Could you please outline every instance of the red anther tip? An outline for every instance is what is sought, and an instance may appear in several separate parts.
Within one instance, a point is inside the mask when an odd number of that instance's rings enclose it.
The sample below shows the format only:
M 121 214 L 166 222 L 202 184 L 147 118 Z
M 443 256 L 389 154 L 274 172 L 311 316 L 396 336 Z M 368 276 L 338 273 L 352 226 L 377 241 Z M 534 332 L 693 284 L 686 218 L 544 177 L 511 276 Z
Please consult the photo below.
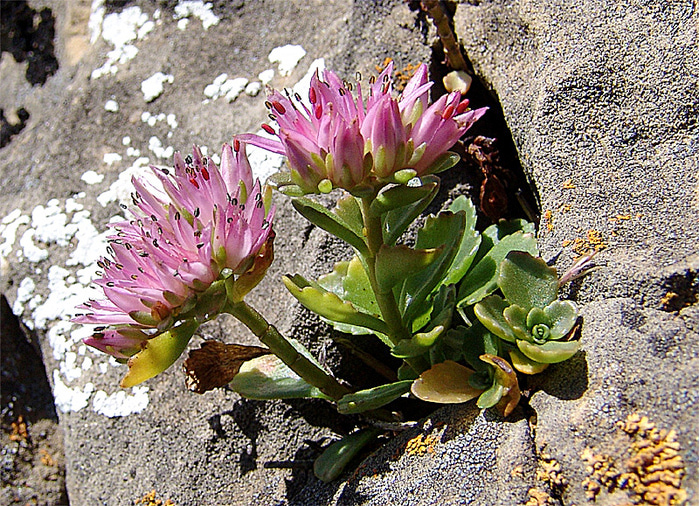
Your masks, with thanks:
M 272 135 L 275 135 L 276 133 L 272 127 L 270 125 L 266 124 L 262 124 L 262 129 L 266 131 L 268 133 Z

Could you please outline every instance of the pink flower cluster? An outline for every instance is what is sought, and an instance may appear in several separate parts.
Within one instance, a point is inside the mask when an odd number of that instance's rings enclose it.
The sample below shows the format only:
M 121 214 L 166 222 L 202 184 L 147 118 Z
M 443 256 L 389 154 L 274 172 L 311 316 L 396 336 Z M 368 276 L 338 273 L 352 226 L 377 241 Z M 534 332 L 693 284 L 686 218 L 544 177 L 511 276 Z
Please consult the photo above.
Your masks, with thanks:
M 96 283 L 103 288 L 106 299 L 86 302 L 78 308 L 86 313 L 75 318 L 74 322 L 100 325 L 95 335 L 84 342 L 118 358 L 126 358 L 140 351 L 147 340 L 170 328 L 196 306 L 198 297 L 223 274 L 241 274 L 250 268 L 255 257 L 270 236 L 274 209 L 263 195 L 259 181 L 254 181 L 243 143 L 235 139 L 233 146 L 223 145 L 220 168 L 197 147 L 185 158 L 176 152 L 173 171 L 152 167 L 163 188 L 136 178 L 132 179 L 134 186 L 132 219 L 111 225 L 117 233 L 110 237 L 109 256 L 101 259 L 98 264 L 103 271 Z
M 299 97 L 293 98 L 274 90 L 268 98 L 267 105 L 279 128 L 278 133 L 268 125 L 262 125 L 268 133 L 278 135 L 278 140 L 250 134 L 239 137 L 251 144 L 288 157 L 292 181 L 306 193 L 318 193 L 320 188 L 328 188 L 324 181 L 330 181 L 332 186 L 350 191 L 380 182 L 390 182 L 397 171 L 410 168 L 419 176 L 432 173 L 436 161 L 486 112 L 486 108 L 470 111 L 468 99 L 462 100 L 459 92 L 444 95 L 432 104 L 428 105 L 428 93 L 433 83 L 427 80 L 427 66 L 422 64 L 407 84 L 402 94 L 397 98 L 392 95 L 391 77 L 394 66 L 391 62 L 370 86 L 365 104 L 360 82 L 356 86 L 356 96 L 351 84 L 343 81 L 333 72 L 325 70 L 321 78 L 317 73 L 312 77 L 307 105 Z

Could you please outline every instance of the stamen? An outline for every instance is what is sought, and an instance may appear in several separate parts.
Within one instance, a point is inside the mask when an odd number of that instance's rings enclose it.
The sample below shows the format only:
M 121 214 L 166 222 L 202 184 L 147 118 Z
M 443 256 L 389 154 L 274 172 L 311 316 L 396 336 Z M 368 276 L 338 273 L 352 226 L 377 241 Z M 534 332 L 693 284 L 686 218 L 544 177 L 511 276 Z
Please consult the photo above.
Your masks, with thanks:
M 198 249 L 201 249 L 204 245 L 204 243 L 200 243 L 196 245 Z
M 362 80 L 362 76 L 361 72 L 357 71 L 355 75 L 355 80 L 359 82 L 360 81 Z
M 294 96 L 294 97 L 298 102 L 302 102 L 302 99 L 299 93 L 295 93 Z
M 134 279 L 134 281 L 138 279 L 138 276 L 135 274 L 133 274 L 130 276 L 133 281 Z
M 310 88 L 309 93 L 309 99 L 310 103 L 315 105 L 317 98 L 316 92 L 314 88 Z
M 276 133 L 272 127 L 270 125 L 266 124 L 262 124 L 261 127 L 264 130 L 268 133 L 272 135 L 275 135 Z
M 174 219 L 178 221 L 180 220 L 181 216 L 179 211 L 176 211 L 175 216 L 174 214 Z
M 189 179 L 190 183 L 192 183 L 198 190 L 200 187 L 198 183 L 194 177 L 193 177 Z
M 282 104 L 278 102 L 275 102 L 272 104 L 275 110 L 280 114 L 284 114 L 286 111 L 286 110 Z
M 234 143 L 233 147 L 235 152 L 239 152 L 240 150 L 240 142 L 238 139 L 234 139 Z
M 206 181 L 208 181 L 210 177 L 208 170 L 204 167 L 202 167 L 202 171 L 201 169 L 202 175 Z
M 115 283 L 110 281 L 111 282 L 107 282 L 106 285 L 107 287 L 111 287 L 110 288 L 115 286 Z
M 468 109 L 470 104 L 468 99 L 464 99 L 457 107 L 456 110 L 457 114 L 459 114 L 463 113 Z
M 376 82 L 376 76 L 372 75 L 369 79 L 369 84 L 372 85 Z
M 450 105 L 446 107 L 442 115 L 443 120 L 444 119 L 448 119 L 452 117 L 454 112 L 454 106 L 452 105 Z
M 185 160 L 184 158 L 186 164 L 189 165 L 191 165 L 193 161 L 193 159 L 191 154 L 187 154 L 189 155 L 186 155 Z
M 152 244 L 153 242 L 153 245 L 157 248 L 159 248 L 159 245 L 157 239 L 153 239 Z
M 265 101 L 264 104 L 267 109 L 271 110 L 272 108 L 273 107 L 271 102 L 267 101 Z
M 170 172 L 167 168 L 163 168 L 161 169 L 162 171 L 165 175 L 169 175 L 170 173 Z
M 122 209 L 126 210 L 127 208 L 127 206 L 125 204 L 121 203 L 119 204 Z
M 272 119 L 271 120 L 276 122 L 277 120 L 276 116 L 275 115 L 270 113 L 269 115 L 268 113 L 268 118 Z

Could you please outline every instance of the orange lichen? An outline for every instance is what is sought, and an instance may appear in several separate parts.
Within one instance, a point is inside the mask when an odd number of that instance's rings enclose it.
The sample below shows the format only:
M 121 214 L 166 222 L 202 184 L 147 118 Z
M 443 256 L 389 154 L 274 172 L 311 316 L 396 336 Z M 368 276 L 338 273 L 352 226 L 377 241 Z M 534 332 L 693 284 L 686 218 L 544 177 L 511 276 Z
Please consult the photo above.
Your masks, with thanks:
M 537 479 L 546 483 L 550 486 L 552 490 L 562 491 L 568 483 L 566 478 L 561 473 L 561 467 L 557 460 L 546 454 L 540 454 L 539 467 L 536 473 Z
M 22 415 L 19 415 L 16 422 L 12 422 L 11 427 L 12 432 L 10 433 L 9 438 L 12 441 L 20 442 L 24 442 L 28 440 L 29 435 L 28 434 L 27 425 Z
M 43 448 L 39 450 L 40 458 L 41 463 L 49 467 L 54 467 L 58 466 L 56 461 L 47 450 Z
M 135 500 L 134 505 L 153 506 L 175 506 L 175 503 L 168 499 L 164 502 L 156 497 L 157 495 L 155 490 L 153 490 L 142 497 L 142 498 Z
M 585 238 L 575 238 L 572 243 L 573 245 L 573 251 L 580 256 L 598 251 L 607 248 L 607 244 L 604 240 L 600 231 L 593 229 L 587 231 Z M 565 246 L 572 244 L 568 242 Z
M 553 231 L 554 227 L 553 222 L 553 212 L 549 209 L 548 209 L 544 212 L 543 219 L 543 220 L 546 226 L 546 228 L 549 232 Z
M 528 490 L 529 500 L 522 506 L 550 506 L 558 503 L 547 493 L 547 492 L 537 487 L 534 487 Z
M 569 179 L 563 183 L 562 188 L 565 189 L 574 189 L 576 188 L 572 181 L 572 179 Z
M 406 444 L 405 451 L 408 455 L 417 456 L 422 456 L 428 453 L 435 455 L 435 445 L 439 442 L 440 436 L 433 434 L 427 435 L 419 434 L 419 435 L 409 440 Z
M 610 491 L 614 489 L 626 490 L 634 504 L 642 504 L 652 506 L 674 506 L 684 504 L 687 498 L 687 492 L 681 488 L 681 481 L 685 471 L 676 432 L 659 429 L 647 417 L 636 414 L 630 414 L 625 422 L 619 422 L 618 427 L 632 438 L 629 448 L 629 455 L 623 463 L 623 471 L 619 471 L 609 455 L 595 454 L 587 447 L 581 456 L 587 465 L 588 477 L 582 483 L 589 499 L 594 500 L 604 488 Z

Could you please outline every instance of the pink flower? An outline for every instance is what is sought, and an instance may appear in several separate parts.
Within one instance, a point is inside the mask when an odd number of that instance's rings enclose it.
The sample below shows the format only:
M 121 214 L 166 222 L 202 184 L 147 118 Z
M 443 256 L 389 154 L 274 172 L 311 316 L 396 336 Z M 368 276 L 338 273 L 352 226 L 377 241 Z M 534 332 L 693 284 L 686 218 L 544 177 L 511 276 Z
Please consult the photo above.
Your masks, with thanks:
M 181 320 L 205 317 L 218 310 L 225 294 L 222 279 L 245 273 L 272 234 L 271 225 L 275 208 L 269 208 L 269 197 L 263 196 L 260 181 L 254 181 L 243 143 L 235 139 L 233 147 L 224 144 L 220 168 L 195 145 L 192 155 L 184 158 L 177 152 L 174 158 L 174 171 L 152 167 L 163 188 L 134 177 L 132 219 L 111 225 L 117 233 L 110 237 L 109 255 L 97 262 L 103 271 L 96 283 L 103 288 L 105 299 L 97 301 L 89 301 L 78 307 L 85 313 L 73 319 L 76 323 L 99 324 L 96 335 L 84 341 L 89 345 L 120 358 L 126 358 L 140 351 L 150 339 L 172 328 Z
M 340 80 L 332 71 L 324 71 L 321 78 L 318 73 L 312 77 L 307 105 L 297 96 L 293 98 L 273 90 L 266 103 L 279 127 L 278 133 L 268 125 L 262 125 L 268 133 L 276 135 L 278 139 L 271 139 L 252 134 L 244 134 L 241 139 L 264 149 L 287 156 L 291 170 L 291 182 L 301 188 L 304 193 L 315 193 L 329 189 L 328 181 L 335 187 L 351 191 L 392 182 L 397 171 L 411 168 L 416 175 L 426 175 L 437 169 L 434 163 L 485 113 L 486 107 L 473 111 L 468 108 L 468 100 L 462 100 L 458 92 L 450 93 L 428 107 L 428 93 L 433 83 L 427 80 L 427 66 L 422 64 L 397 98 L 392 95 L 391 77 L 393 66 L 391 62 L 370 86 L 366 103 L 362 94 L 361 83 L 357 83 L 355 95 L 352 84 Z

